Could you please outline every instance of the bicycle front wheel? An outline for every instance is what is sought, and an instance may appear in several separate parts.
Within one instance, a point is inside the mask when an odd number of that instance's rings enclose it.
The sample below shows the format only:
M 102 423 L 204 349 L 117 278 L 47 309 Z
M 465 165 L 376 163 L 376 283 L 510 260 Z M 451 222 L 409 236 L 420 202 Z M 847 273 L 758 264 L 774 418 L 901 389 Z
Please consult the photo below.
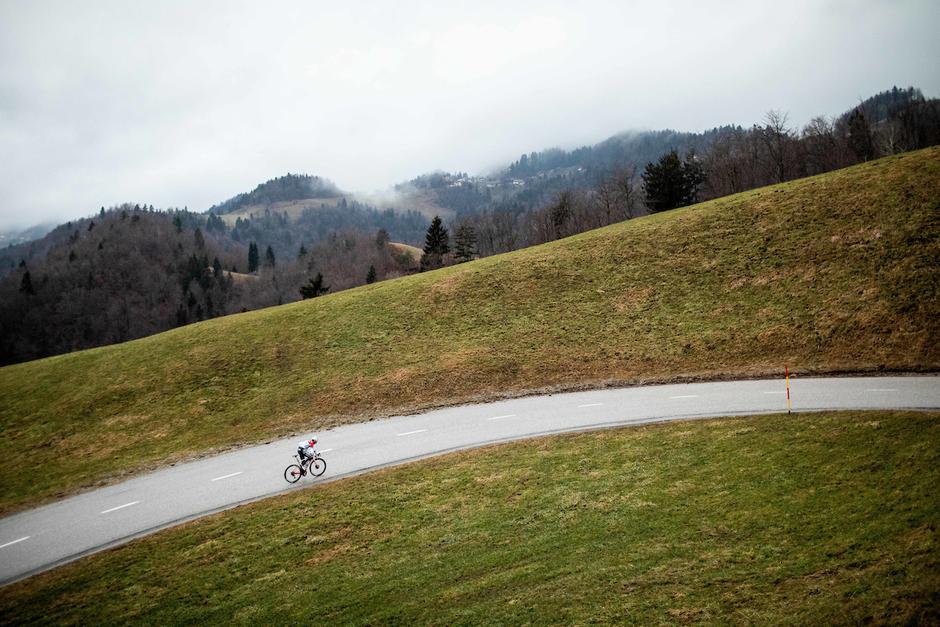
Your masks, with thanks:
M 326 467 L 326 461 L 322 458 L 317 458 L 310 461 L 309 468 L 312 475 L 318 477 L 322 475 L 325 471 Z
M 297 482 L 303 474 L 303 472 L 300 466 L 296 464 L 291 464 L 285 469 L 284 473 L 284 477 L 287 482 L 292 484 Z

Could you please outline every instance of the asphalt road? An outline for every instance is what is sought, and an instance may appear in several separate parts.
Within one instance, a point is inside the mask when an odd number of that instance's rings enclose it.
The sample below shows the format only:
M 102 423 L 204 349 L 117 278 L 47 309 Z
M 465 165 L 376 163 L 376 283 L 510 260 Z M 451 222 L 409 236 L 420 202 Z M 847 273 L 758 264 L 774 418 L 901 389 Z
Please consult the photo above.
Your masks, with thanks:
M 320 479 L 304 478 L 292 487 L 282 479 L 300 436 L 173 466 L 0 520 L 0 582 L 8 583 L 156 530 L 249 501 L 365 471 L 460 449 L 554 433 L 672 420 L 787 411 L 786 388 L 783 379 L 635 387 L 520 398 L 485 404 L 469 405 L 345 426 L 320 433 L 318 448 L 329 465 Z M 900 408 L 940 409 L 940 377 L 929 376 L 790 379 L 793 411 Z

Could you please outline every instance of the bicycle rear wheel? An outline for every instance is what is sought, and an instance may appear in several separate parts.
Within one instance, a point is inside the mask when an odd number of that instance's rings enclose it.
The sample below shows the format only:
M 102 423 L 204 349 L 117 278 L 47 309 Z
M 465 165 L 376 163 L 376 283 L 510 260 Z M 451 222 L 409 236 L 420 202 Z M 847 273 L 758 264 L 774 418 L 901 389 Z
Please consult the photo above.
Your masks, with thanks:
M 284 476 L 285 480 L 289 483 L 296 483 L 300 479 L 303 474 L 303 471 L 299 465 L 295 464 L 291 464 L 286 468 L 284 472 Z
M 325 471 L 326 467 L 326 461 L 322 458 L 317 458 L 310 461 L 309 468 L 312 475 L 318 477 L 322 475 Z

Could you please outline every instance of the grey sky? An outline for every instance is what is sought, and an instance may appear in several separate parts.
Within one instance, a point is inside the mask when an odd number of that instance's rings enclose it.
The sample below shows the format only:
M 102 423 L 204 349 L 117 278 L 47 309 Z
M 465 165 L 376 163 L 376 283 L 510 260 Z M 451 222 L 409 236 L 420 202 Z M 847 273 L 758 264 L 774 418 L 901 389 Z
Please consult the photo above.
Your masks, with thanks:
M 0 229 L 87 215 L 98 207 L 127 201 L 202 209 L 286 171 L 323 175 L 347 190 L 372 191 L 436 168 L 479 172 L 514 159 L 523 151 L 596 142 L 622 130 L 656 128 L 699 130 L 726 123 L 752 124 L 771 108 L 787 111 L 796 126 L 817 114 L 837 114 L 862 98 L 895 85 L 921 87 L 928 96 L 940 96 L 940 1 L 792 2 L 469 2 L 121 2 L 0 0 Z

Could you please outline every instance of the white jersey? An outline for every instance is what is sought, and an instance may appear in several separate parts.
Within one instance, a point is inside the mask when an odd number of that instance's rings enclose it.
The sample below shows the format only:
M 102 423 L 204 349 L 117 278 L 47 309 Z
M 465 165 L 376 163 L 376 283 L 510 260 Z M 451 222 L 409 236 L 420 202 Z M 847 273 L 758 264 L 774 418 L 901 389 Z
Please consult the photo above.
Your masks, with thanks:
M 297 447 L 300 449 L 304 449 L 311 448 L 311 446 L 308 440 L 306 440 L 298 442 Z

